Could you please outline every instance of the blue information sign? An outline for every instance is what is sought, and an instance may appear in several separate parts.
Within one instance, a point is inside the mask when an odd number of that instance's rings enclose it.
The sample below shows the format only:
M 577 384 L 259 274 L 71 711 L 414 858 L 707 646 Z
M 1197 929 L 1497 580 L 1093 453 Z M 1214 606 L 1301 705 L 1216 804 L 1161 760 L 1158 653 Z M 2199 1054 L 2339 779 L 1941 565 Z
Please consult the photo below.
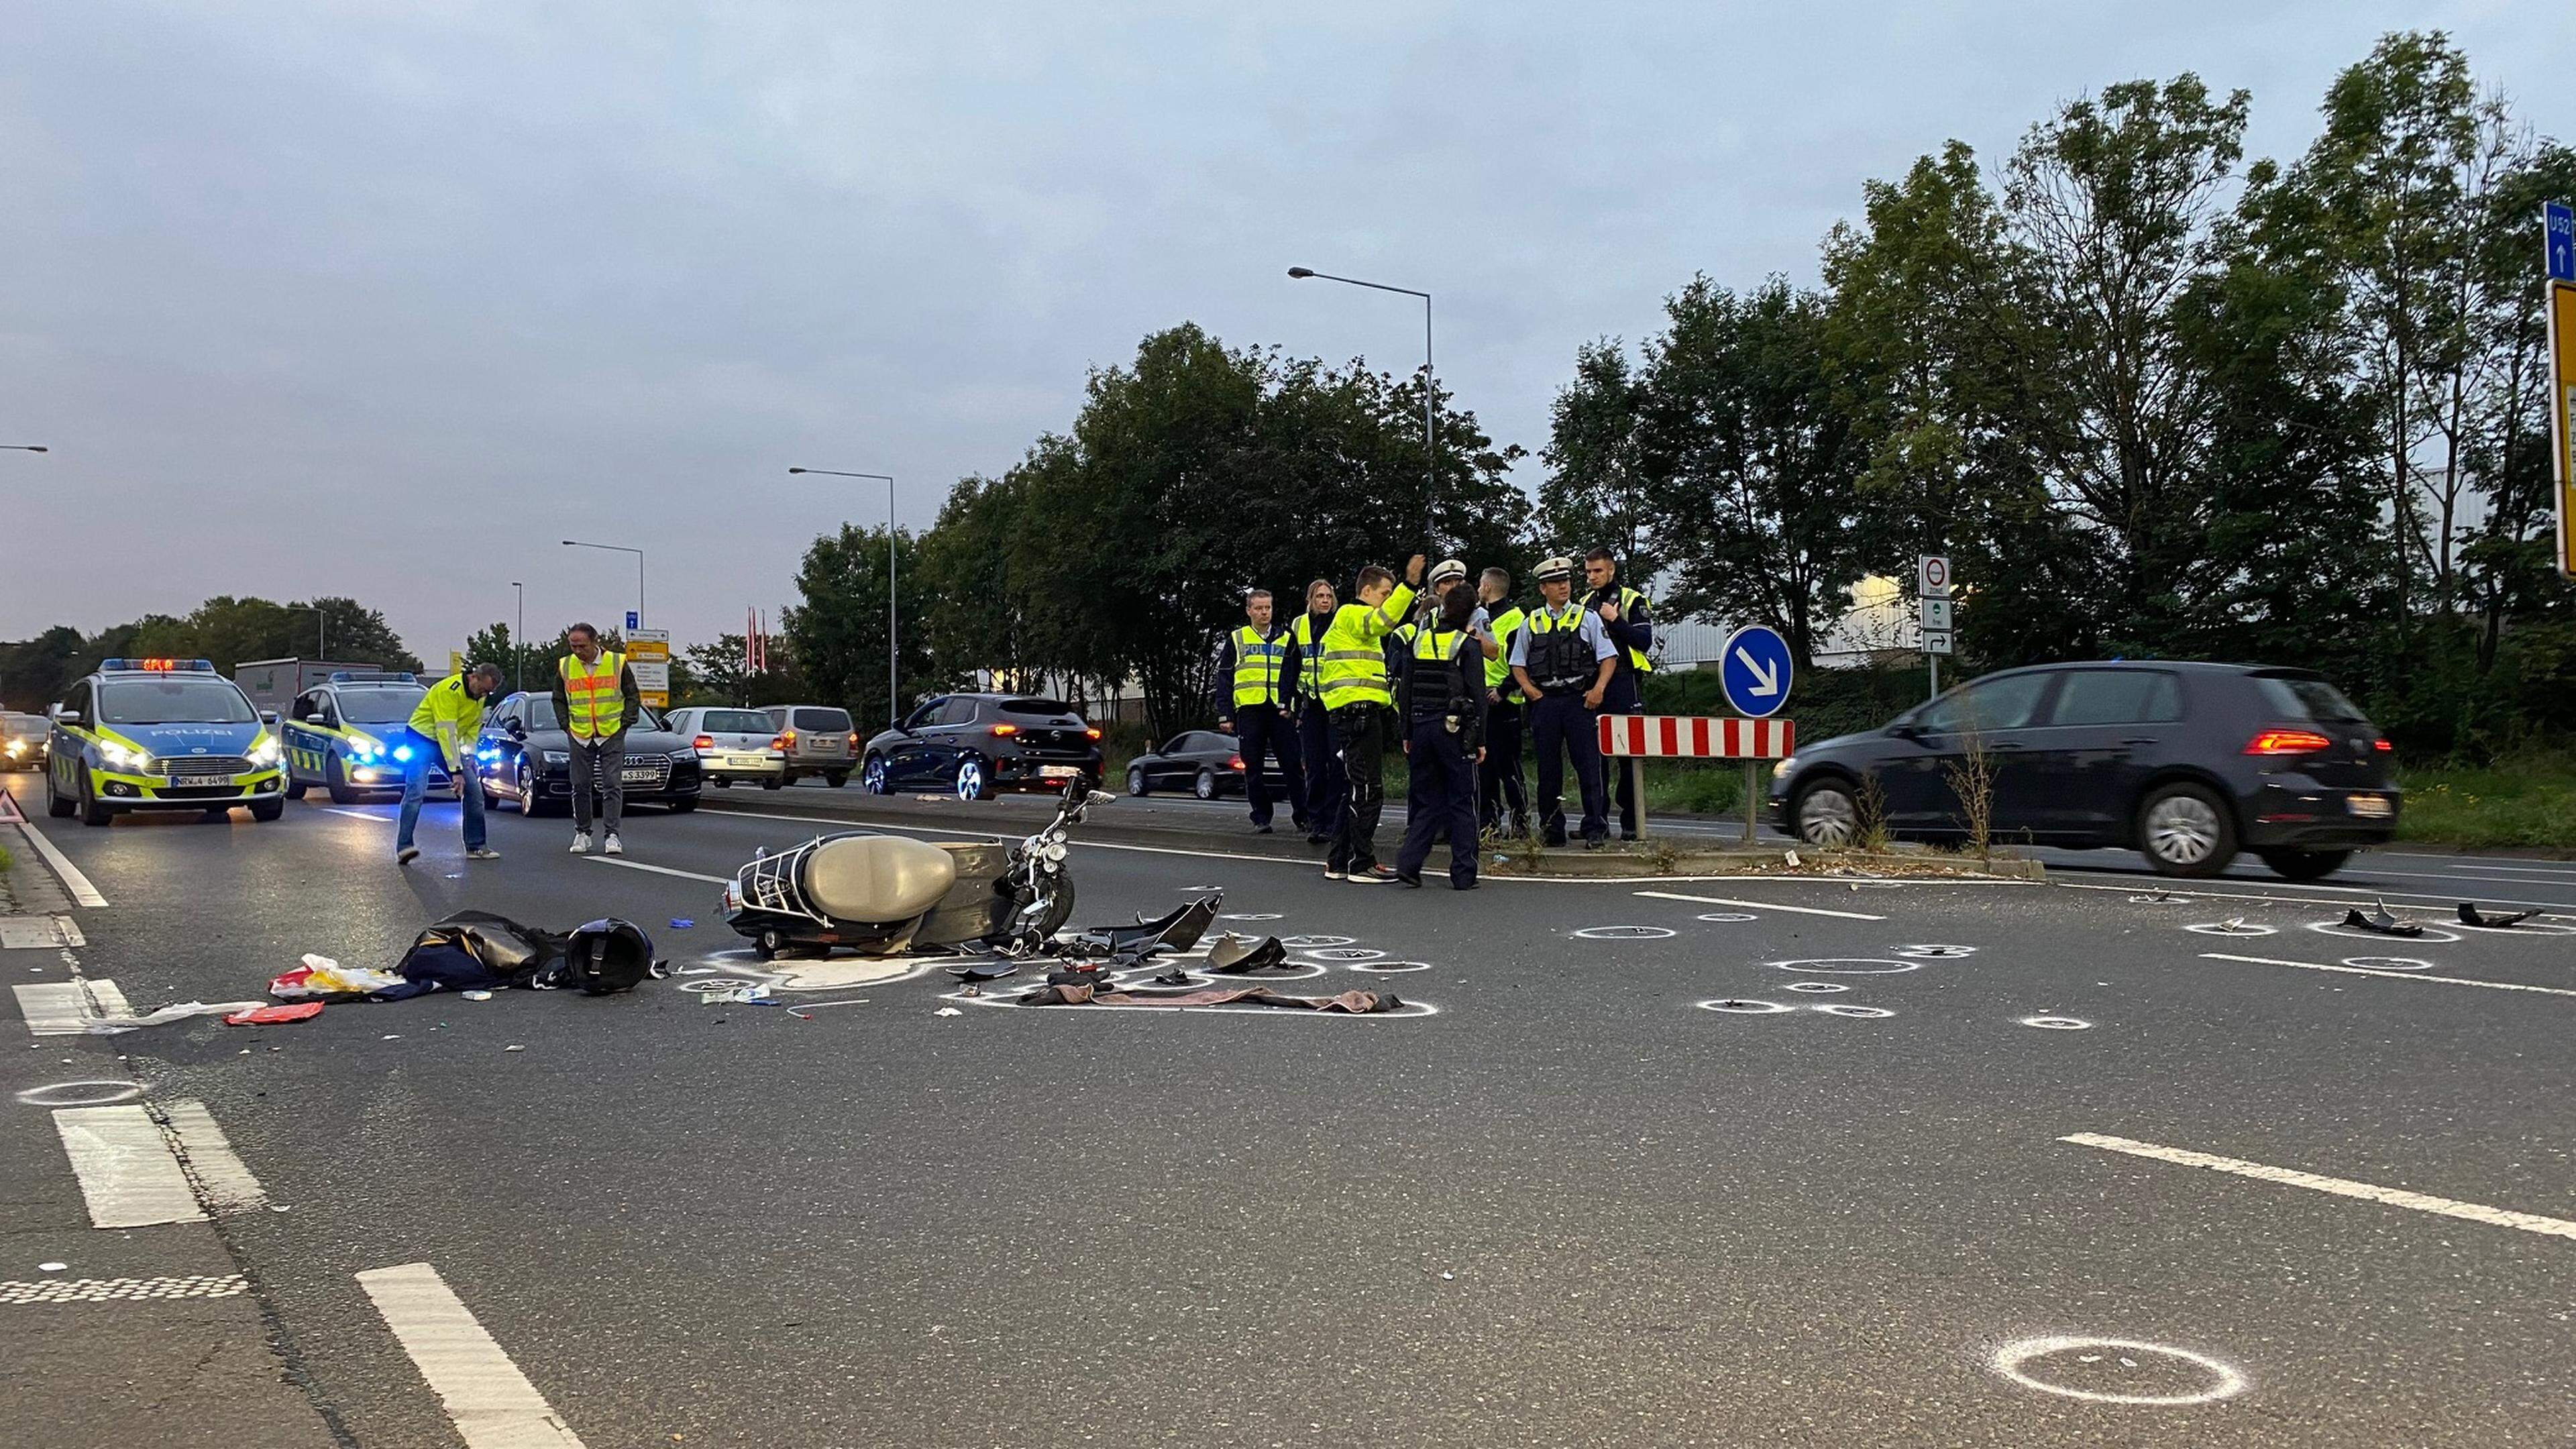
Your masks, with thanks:
M 2546 275 L 2555 280 L 2576 282 L 2576 210 L 2565 203 L 2545 204 L 2544 217 L 2546 240 Z
M 625 630 L 630 634 L 640 628 L 640 615 L 638 611 L 626 611 L 625 618 Z
M 1767 626 L 1751 625 L 1739 628 L 1728 637 L 1723 647 L 1720 672 L 1723 691 L 1730 706 L 1744 717 L 1761 718 L 1774 714 L 1787 703 L 1794 673 L 1790 649 L 1782 635 Z

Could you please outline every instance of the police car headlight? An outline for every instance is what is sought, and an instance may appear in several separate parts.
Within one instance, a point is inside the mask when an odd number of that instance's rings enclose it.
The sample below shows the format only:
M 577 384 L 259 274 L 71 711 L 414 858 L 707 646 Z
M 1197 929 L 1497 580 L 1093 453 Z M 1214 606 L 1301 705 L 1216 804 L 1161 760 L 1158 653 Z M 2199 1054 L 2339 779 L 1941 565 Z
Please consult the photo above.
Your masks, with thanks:
M 148 769 L 152 759 L 148 753 L 113 741 L 102 742 L 101 750 L 103 758 L 109 767 L 129 773 L 139 773 Z
M 254 743 L 249 755 L 250 760 L 257 765 L 275 765 L 280 757 L 280 743 L 275 737 L 264 735 Z

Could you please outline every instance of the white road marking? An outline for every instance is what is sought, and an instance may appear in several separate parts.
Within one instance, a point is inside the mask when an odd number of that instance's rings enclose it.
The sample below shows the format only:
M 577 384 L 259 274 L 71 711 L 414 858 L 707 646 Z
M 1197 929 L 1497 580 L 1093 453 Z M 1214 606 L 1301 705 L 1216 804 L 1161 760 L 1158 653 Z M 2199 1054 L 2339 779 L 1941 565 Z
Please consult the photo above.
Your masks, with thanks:
M 2165 893 L 2189 899 L 2256 901 L 2271 904 L 2311 904 L 2343 908 L 2382 899 L 2393 908 L 2436 911 L 2452 910 L 2459 897 L 2442 898 L 2415 892 L 2400 893 L 2384 892 L 2376 888 L 2354 887 L 2357 897 L 2337 897 L 2179 889 L 2169 886 L 2157 886 Z M 2053 878 L 2049 883 L 2060 888 L 2137 893 L 2145 887 L 2134 881 L 2106 884 Z M 2560 915 L 2576 912 L 2576 903 L 2480 896 L 2481 901 L 2522 906 L 2538 906 Z
M 203 1220 L 205 1215 L 161 1128 L 139 1104 L 58 1109 L 52 1115 L 96 1228 L 121 1228 Z
M 32 1034 L 38 1036 L 81 1035 L 85 1033 L 87 1022 L 91 1015 L 91 1005 L 80 981 L 16 984 L 13 988 L 21 1014 Z
M 1887 918 L 1881 915 L 1782 904 L 1766 901 L 1710 897 L 1702 895 L 1650 890 L 1643 890 L 1632 893 L 1641 897 L 1739 907 L 1760 911 L 1767 910 L 1866 921 L 1881 921 Z
M 86 946 L 85 938 L 69 915 L 0 916 L 0 949 L 46 949 Z
M 2576 1239 L 2576 1221 L 2499 1208 L 2211 1154 L 2093 1133 L 2078 1133 L 2060 1137 L 2058 1141 L 2365 1200 L 2545 1235 Z
M 2413 981 L 2576 997 L 2576 990 L 2525 984 L 2418 974 L 2393 974 L 2387 971 L 2334 964 L 2202 952 L 2202 959 L 2254 964 L 2266 964 L 2361 976 L 2384 980 Z
M 220 1213 L 268 1206 L 266 1192 L 238 1156 L 204 1104 L 189 1098 L 168 1102 L 161 1112 L 184 1154 L 186 1172 L 201 1193 L 204 1206 Z
M 141 1278 L 63 1279 L 0 1281 L 0 1305 L 43 1303 L 164 1300 L 237 1296 L 248 1289 L 245 1276 L 237 1274 Z
M 108 906 L 108 901 L 89 880 L 33 823 L 22 816 L 14 824 L 49 866 L 77 905 L 96 908 Z
M 468 1449 L 582 1449 L 582 1443 L 427 1262 L 358 1272 L 356 1279 L 443 1405 Z
M 584 857 L 593 863 L 718 884 L 728 884 L 734 877 L 710 875 L 620 858 L 594 856 Z
M 389 817 L 378 811 L 371 811 L 327 806 L 322 808 L 328 813 L 333 813 L 374 822 L 381 822 Z

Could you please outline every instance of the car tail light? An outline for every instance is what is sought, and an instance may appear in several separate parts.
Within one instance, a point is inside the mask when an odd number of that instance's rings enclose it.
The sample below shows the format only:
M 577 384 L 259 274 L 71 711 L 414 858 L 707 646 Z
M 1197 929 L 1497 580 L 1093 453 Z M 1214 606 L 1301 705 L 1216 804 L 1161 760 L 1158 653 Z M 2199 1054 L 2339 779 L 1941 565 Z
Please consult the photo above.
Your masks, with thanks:
M 1245 761 L 1237 754 L 1229 759 L 1229 768 L 1239 771 L 1245 769 Z
M 2393 745 L 2388 739 L 2380 738 L 2373 741 L 2373 750 L 2380 752 L 2389 752 L 2393 750 Z
M 693 748 L 699 750 L 707 750 L 713 748 L 715 743 L 711 735 L 705 734 L 697 734 L 692 741 Z
M 1087 726 L 1084 731 L 1087 738 L 1097 741 L 1103 737 L 1103 731 L 1097 726 Z
M 2284 729 L 2268 729 L 2257 734 L 2242 751 L 2245 755 L 2272 756 L 2310 753 L 2329 749 L 2332 743 L 2326 736 L 2312 731 Z
M 1013 736 L 1021 732 L 1019 726 L 1005 722 L 992 725 L 990 731 L 991 735 L 998 738 Z
M 854 752 L 860 747 L 860 738 L 857 732 L 850 732 L 847 737 L 847 748 Z
M 796 735 L 794 729 L 788 729 L 777 735 L 772 742 L 772 747 L 780 749 L 793 749 L 796 743 Z

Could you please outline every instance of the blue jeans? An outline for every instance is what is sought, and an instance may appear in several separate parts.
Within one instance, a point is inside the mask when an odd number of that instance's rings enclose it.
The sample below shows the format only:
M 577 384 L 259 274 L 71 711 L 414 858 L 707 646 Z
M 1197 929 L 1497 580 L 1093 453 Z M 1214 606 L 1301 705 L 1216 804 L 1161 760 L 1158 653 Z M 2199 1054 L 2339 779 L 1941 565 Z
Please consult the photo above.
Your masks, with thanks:
M 397 851 L 412 847 L 431 765 L 442 757 L 437 742 L 409 730 L 398 739 L 409 746 L 413 754 L 404 764 L 404 787 L 398 824 Z M 463 841 L 468 851 L 484 848 L 486 841 L 484 802 L 470 741 L 460 743 L 460 768 L 450 772 L 457 789 L 462 808 Z

